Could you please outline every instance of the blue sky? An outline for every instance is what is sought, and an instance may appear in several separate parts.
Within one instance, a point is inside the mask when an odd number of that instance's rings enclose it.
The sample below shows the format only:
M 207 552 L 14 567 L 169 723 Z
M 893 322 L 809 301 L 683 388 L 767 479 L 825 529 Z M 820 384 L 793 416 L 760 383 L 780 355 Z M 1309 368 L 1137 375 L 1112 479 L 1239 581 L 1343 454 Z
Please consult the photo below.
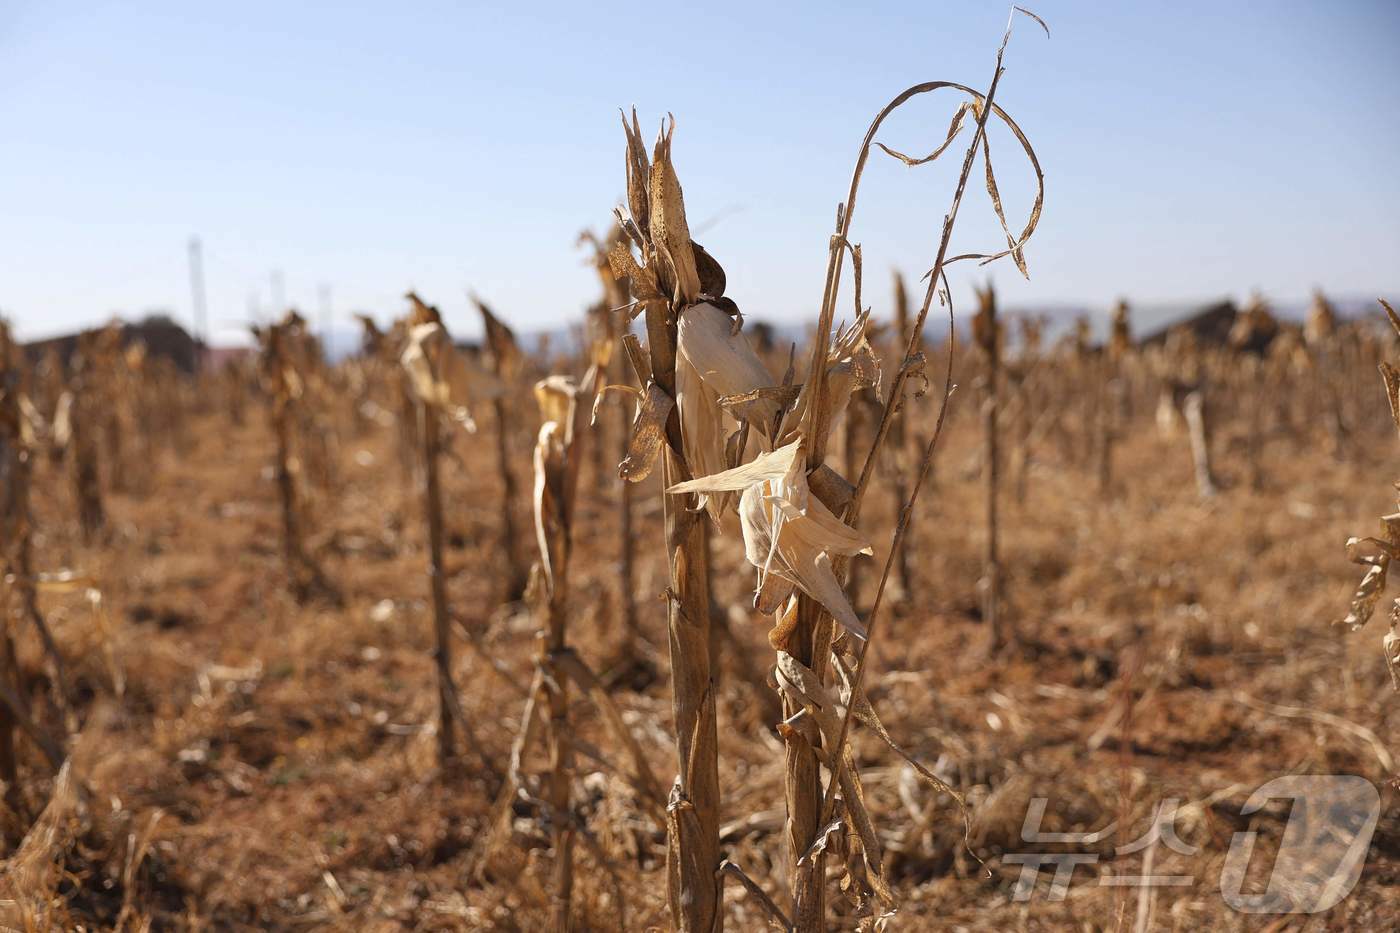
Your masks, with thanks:
M 584 226 L 603 227 L 624 186 L 617 108 L 634 104 L 650 128 L 669 110 L 679 120 L 674 150 L 693 230 L 729 272 L 730 292 L 750 316 L 796 321 L 815 313 L 836 202 L 844 196 L 857 145 L 873 113 L 904 86 L 935 78 L 985 86 L 1009 8 L 999 3 L 842 4 L 516 4 L 130 3 L 0 0 L 0 307 L 27 337 L 159 308 L 190 319 L 186 240 L 201 235 L 215 337 L 235 335 L 256 305 L 269 312 L 271 270 L 283 270 L 286 299 L 316 312 L 319 286 L 328 285 L 339 321 L 356 309 L 396 313 L 409 286 L 441 306 L 463 335 L 476 330 L 465 292 L 473 288 L 523 329 L 553 326 L 577 314 L 597 290 L 574 239 Z M 1395 294 L 1400 282 L 1400 2 L 1130 4 L 1049 0 L 1028 4 L 1050 23 L 1052 38 L 1019 18 L 998 98 L 1032 138 L 1048 176 L 1045 218 L 1028 251 L 1031 281 L 1000 265 L 993 274 L 1007 304 L 1172 302 L 1258 289 L 1283 300 L 1302 298 L 1315 283 L 1342 294 Z M 943 164 L 913 170 L 877 155 L 866 177 L 854 232 L 866 255 L 868 302 L 886 308 L 889 269 L 923 270 L 931 262 L 958 155 Z M 880 138 L 905 151 L 926 150 L 942 136 L 957 99 L 929 97 L 892 118 Z M 1013 223 L 1029 209 L 1029 176 L 1005 132 L 992 135 L 994 159 Z M 972 185 L 954 249 L 997 246 L 999 240 L 981 184 Z M 982 271 L 964 265 L 953 280 L 962 296 Z

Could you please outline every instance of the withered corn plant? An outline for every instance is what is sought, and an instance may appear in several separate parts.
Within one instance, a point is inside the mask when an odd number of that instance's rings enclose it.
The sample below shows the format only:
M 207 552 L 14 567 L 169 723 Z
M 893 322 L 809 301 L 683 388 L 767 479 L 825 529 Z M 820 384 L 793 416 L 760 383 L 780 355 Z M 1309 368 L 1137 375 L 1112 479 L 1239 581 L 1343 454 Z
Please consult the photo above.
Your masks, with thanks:
M 812 355 L 800 388 L 787 377 L 775 386 L 723 306 L 687 290 L 687 238 L 656 237 L 654 215 L 651 243 L 665 243 L 663 271 L 675 271 L 672 306 L 679 328 L 677 359 L 688 362 L 689 378 L 678 368 L 680 425 L 687 463 L 696 471 L 736 460 L 747 462 L 668 486 L 669 493 L 700 496 L 700 504 L 717 517 L 736 504 L 747 558 L 756 569 L 755 607 L 775 615 L 776 678 L 784 700 L 786 827 L 793 917 L 776 919 L 801 931 L 827 928 L 826 863 L 829 854 L 845 854 L 843 891 L 853 913 L 868 925 L 895 907 L 895 897 L 885 878 L 880 846 L 847 741 L 853 715 L 908 759 L 880 723 L 862 692 L 869 646 L 895 556 L 904 543 L 910 514 L 929 469 L 942 423 L 942 411 L 905 503 L 867 621 L 858 618 L 845 588 L 848 558 L 871 550 L 858 525 L 861 505 L 909 379 L 923 372 L 918 340 L 949 263 L 964 258 L 993 259 L 1010 255 L 1024 272 L 1023 246 L 1038 222 L 1043 192 L 1039 167 L 1024 134 L 994 101 L 1010 24 L 987 93 L 949 82 L 922 83 L 900 94 L 878 113 L 863 141 L 847 198 L 838 210 Z M 944 144 L 923 160 L 885 150 L 911 166 L 933 160 L 952 143 L 970 113 L 975 129 L 943 227 L 925 298 L 855 485 L 825 463 L 831 431 L 857 389 L 882 385 L 879 361 L 865 337 L 868 319 L 860 296 L 860 254 L 849 239 L 857 189 L 876 134 L 887 116 L 911 97 L 947 87 L 970 98 L 957 111 Z M 1037 194 L 1027 226 L 1016 236 L 1007 228 L 991 166 L 985 126 L 993 113 L 1017 136 L 1037 174 Z M 1007 249 L 987 255 L 948 257 L 948 247 L 967 181 L 979 149 L 984 157 L 988 192 L 1007 236 Z M 835 328 L 835 309 L 846 255 L 852 259 L 856 314 L 850 327 Z M 732 449 L 727 446 L 720 414 L 727 411 L 742 423 Z M 908 760 L 939 793 L 956 793 L 916 761 Z M 629 133 L 629 152 L 638 151 L 635 129 Z M 657 151 L 669 156 L 668 133 Z M 760 451 L 747 460 L 749 441 Z M 951 366 L 943 400 L 951 393 Z M 824 790 L 820 766 L 829 771 Z
M 132 491 L 141 494 L 148 494 L 151 490 L 157 460 L 155 440 L 147 426 L 154 401 L 150 382 L 149 353 L 144 342 L 134 342 L 126 348 L 123 355 L 123 369 L 128 388 L 126 399 L 127 416 L 126 423 L 135 443 L 141 468 L 135 471 L 131 483 Z
M 1047 413 L 1037 404 L 1039 393 L 1033 390 L 1032 383 L 1038 380 L 1043 334 L 1043 319 L 1024 314 L 1018 322 L 1020 339 L 1017 353 L 1006 361 L 1007 382 L 1015 403 L 1013 466 L 1014 470 L 1013 483 L 1015 501 L 1019 505 L 1025 505 L 1028 487 L 1028 477 L 1033 459 L 1033 449 L 1038 430 L 1046 424 L 1038 419 Z
M 1216 495 L 1218 487 L 1211 458 L 1211 428 L 1206 400 L 1206 377 L 1204 356 L 1193 335 L 1184 329 L 1171 332 L 1156 362 L 1162 379 L 1162 388 L 1157 411 L 1157 422 L 1160 431 L 1169 436 L 1175 433 L 1177 422 L 1184 422 L 1199 495 L 1204 500 Z
M 589 312 L 596 340 L 608 340 L 613 348 L 608 362 L 607 383 L 616 386 L 628 385 L 622 353 L 616 351 L 620 341 L 619 313 L 630 301 L 630 284 L 626 278 L 614 274 L 609 258 L 610 250 L 620 245 L 626 250 L 626 239 L 619 225 L 613 224 L 606 241 L 601 241 L 589 230 L 579 238 L 594 248 L 594 263 L 602 289 L 601 301 Z M 619 520 L 618 545 L 620 643 L 618 647 L 619 672 L 640 663 L 638 651 L 640 642 L 634 580 L 635 544 L 633 539 L 634 499 L 632 483 L 622 480 L 619 484 L 618 512 Z M 625 406 L 617 406 L 618 425 L 617 438 L 619 460 L 627 457 L 631 415 Z M 600 456 L 606 456 L 604 433 L 600 432 L 593 445 Z
M 473 300 L 482 318 L 485 334 L 489 371 L 501 385 L 501 390 L 494 393 L 492 400 L 496 437 L 497 467 L 502 486 L 501 505 L 501 548 L 507 559 L 507 583 L 505 597 L 507 601 L 518 600 L 523 594 L 529 578 L 528 563 L 524 560 L 517 538 L 514 509 L 518 497 L 515 477 L 510 464 L 512 425 L 509 388 L 518 381 L 523 360 L 513 332 L 484 302 L 474 296 Z
M 125 362 L 122 350 L 122 325 L 115 320 L 93 334 L 90 343 L 90 381 L 100 399 L 92 420 L 102 451 L 101 459 L 106 471 L 106 487 L 113 493 L 125 492 L 128 488 L 128 477 L 126 467 L 125 427 L 128 387 L 125 375 Z
M 556 374 L 538 382 L 533 389 L 543 420 L 534 451 L 534 519 L 539 556 L 529 596 L 542 620 L 534 674 L 511 753 L 506 785 L 498 800 L 487 851 L 493 850 L 495 838 L 504 833 L 517 802 L 542 801 L 553 847 L 554 862 L 550 887 L 550 929 L 561 931 L 575 928 L 573 888 L 573 847 L 578 837 L 594 847 L 587 833 L 580 833 L 572 792 L 574 749 L 582 743 L 574 737 L 568 720 L 570 683 L 574 684 L 595 705 L 619 746 L 627 752 L 631 773 L 623 775 L 660 826 L 665 826 L 663 795 L 640 747 L 599 678 L 567 642 L 567 626 L 570 610 L 569 567 L 572 553 L 580 476 L 594 397 L 614 347 L 607 337 L 590 345 L 591 363 L 581 382 Z M 526 758 L 537 740 L 543 739 L 549 770 L 535 782 L 525 771 Z
M 1352 599 L 1349 614 L 1338 624 L 1345 625 L 1351 631 L 1357 631 L 1369 621 L 1385 591 L 1388 571 L 1392 562 L 1400 557 L 1400 500 L 1397 500 L 1397 512 L 1381 517 L 1381 537 L 1350 538 L 1346 544 L 1346 553 L 1350 560 L 1368 568 Z M 1388 631 L 1382 639 L 1382 652 L 1395 690 L 1400 692 L 1400 598 L 1392 601 Z M 1400 368 L 1390 361 L 1384 359 L 1379 366 L 1393 422 L 1400 433 Z M 1390 323 L 1400 338 L 1400 317 L 1389 303 L 1382 298 L 1381 303 Z
M 35 723 L 22 682 L 14 643 L 18 628 L 28 621 L 39 635 L 52 675 L 60 708 L 66 708 L 67 685 L 63 660 L 38 606 L 36 577 L 32 564 L 32 517 L 29 500 L 33 462 L 38 448 L 32 416 L 25 415 L 25 408 L 34 409 L 23 396 L 20 350 L 11 338 L 7 323 L 0 319 L 0 568 L 4 599 L 0 603 L 0 780 L 4 780 L 6 803 L 17 812 L 20 804 L 15 736 L 21 731 L 41 750 L 55 770 L 62 764 L 62 749 Z
M 727 332 L 730 317 L 713 304 L 699 304 L 703 293 L 721 297 L 724 279 L 720 266 L 690 239 L 680 184 L 671 159 L 671 128 L 662 130 L 649 159 L 634 111 L 631 125 L 623 118 L 626 141 L 627 210 L 618 209 L 618 221 L 642 259 L 639 264 L 626 243 L 616 243 L 609 254 L 614 274 L 629 281 L 635 302 L 631 312 L 644 315 L 648 343 L 646 355 L 629 342 L 629 357 L 643 390 L 621 476 L 632 483 L 646 478 L 660 456 L 663 484 L 668 487 L 723 466 L 723 438 L 718 435 L 720 412 L 716 401 L 701 396 L 692 364 L 679 353 L 679 333 L 691 308 L 703 307 L 722 317 Z M 667 807 L 668 839 L 667 870 L 668 900 L 674 927 L 687 933 L 707 933 L 723 928 L 718 832 L 720 803 L 715 689 L 711 655 L 710 606 L 706 556 L 707 527 L 702 514 L 678 498 L 663 495 L 663 521 L 669 578 L 667 627 L 671 669 L 678 770 Z
M 593 367 L 581 388 L 567 378 L 553 377 L 538 382 L 534 390 L 543 422 L 534 452 L 534 517 L 544 585 L 545 633 L 540 640 L 538 662 L 541 684 L 548 680 L 553 688 L 542 690 L 548 705 L 545 739 L 550 765 L 546 797 L 555 859 L 551 906 L 551 928 L 561 932 L 571 928 L 574 829 L 570 785 L 573 767 L 573 751 L 568 722 L 568 680 L 555 662 L 568 649 L 566 637 L 569 602 L 568 574 L 582 450 L 582 411 L 595 387 L 597 371 Z
M 421 444 L 421 477 L 428 550 L 428 568 L 435 644 L 434 656 L 439 704 L 437 732 L 439 760 L 445 767 L 456 755 L 456 726 L 461 719 L 452 669 L 451 623 L 446 588 L 446 570 L 443 550 L 444 526 L 440 479 L 440 467 L 444 422 L 475 430 L 468 405 L 472 381 L 465 362 L 453 345 L 438 311 L 411 292 L 407 296 L 413 308 L 408 319 L 408 340 L 400 361 L 417 400 L 417 435 Z
M 270 421 L 276 444 L 274 471 L 281 516 L 283 563 L 290 591 L 299 602 L 318 595 L 334 600 L 338 592 L 308 551 L 304 540 L 303 511 L 298 486 L 302 472 L 301 461 L 296 454 L 296 427 L 300 422 L 296 410 L 303 400 L 306 385 L 303 375 L 306 343 L 310 340 L 303 318 L 294 311 L 288 311 L 283 320 L 252 329 L 261 347 L 261 365 Z
M 889 433 L 890 455 L 885 462 L 884 474 L 890 485 L 893 524 L 897 524 L 907 495 L 907 473 L 910 467 L 910 440 L 912 433 L 907 430 L 908 415 L 901 408 L 892 418 Z M 922 335 L 913 335 L 910 314 L 910 300 L 903 276 L 896 270 L 893 275 L 893 325 L 891 329 L 891 350 L 886 365 L 894 369 L 900 365 L 906 347 L 912 344 L 916 346 L 916 352 L 922 352 Z M 900 597 L 907 599 L 912 592 L 912 579 L 909 563 L 909 555 L 914 549 L 912 543 L 906 543 L 897 556 L 895 567 L 895 583 Z
M 85 543 L 92 543 L 106 523 L 100 475 L 98 445 L 95 433 L 100 424 L 100 414 L 97 358 L 99 349 L 95 333 L 88 332 L 81 335 L 72 362 L 69 403 L 67 414 L 67 437 L 73 472 L 75 498 L 81 532 Z
M 1111 496 L 1113 491 L 1113 458 L 1115 446 L 1120 438 L 1120 426 L 1128 418 L 1129 407 L 1126 369 L 1131 366 L 1134 349 L 1127 301 L 1119 299 L 1111 314 L 1109 341 L 1101 357 L 1100 402 L 1098 413 L 1098 479 L 1099 491 L 1102 496 Z
M 1000 379 L 1005 330 L 997 317 L 997 304 L 994 290 L 989 282 L 985 287 L 977 290 L 979 309 L 973 320 L 973 339 L 985 362 L 985 388 L 983 400 L 983 425 L 984 439 L 983 472 L 985 492 L 986 538 L 983 566 L 983 576 L 979 582 L 982 599 L 982 617 L 988 628 L 991 650 L 1000 650 L 1010 639 L 1002 614 L 1002 575 L 999 549 L 1000 449 L 1000 432 L 999 421 L 1001 400 Z

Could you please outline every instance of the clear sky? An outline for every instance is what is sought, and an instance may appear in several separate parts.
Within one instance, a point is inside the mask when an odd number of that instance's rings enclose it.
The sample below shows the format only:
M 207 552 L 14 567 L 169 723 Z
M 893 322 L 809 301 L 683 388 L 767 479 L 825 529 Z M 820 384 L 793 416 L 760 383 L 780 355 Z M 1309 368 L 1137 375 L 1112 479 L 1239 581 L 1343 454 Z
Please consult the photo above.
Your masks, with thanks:
M 465 292 L 472 287 L 522 328 L 557 326 L 595 297 L 595 280 L 574 240 L 583 227 L 603 228 L 624 187 L 619 107 L 636 105 L 649 134 L 668 110 L 678 118 L 674 152 L 695 236 L 727 267 L 731 294 L 750 316 L 796 321 L 813 314 L 821 292 L 826 244 L 859 141 L 874 112 L 906 85 L 937 78 L 985 87 L 1009 7 L 999 2 L 849 3 L 395 4 L 0 1 L 0 307 L 27 337 L 161 308 L 190 320 L 186 241 L 202 236 L 215 339 L 237 333 L 255 305 L 269 312 L 272 270 L 283 270 L 286 298 L 315 313 L 323 283 L 341 320 L 353 309 L 397 312 L 410 285 L 442 308 L 463 335 L 476 330 Z M 1007 303 L 1172 302 L 1258 289 L 1283 300 L 1302 298 L 1315 283 L 1342 294 L 1396 294 L 1400 270 L 1400 1 L 1134 3 L 1027 0 L 1050 23 L 1052 38 L 1019 17 L 998 99 L 1033 139 L 1048 177 L 1044 223 L 1028 251 L 1031 281 L 1002 265 L 994 276 Z M 958 154 L 944 165 L 910 170 L 881 155 L 871 163 L 855 224 L 867 260 L 867 301 L 885 307 L 890 267 L 919 271 L 930 265 Z M 957 99 L 943 95 L 904 110 L 880 137 L 903 151 L 926 150 L 942 137 Z M 1029 208 L 1028 176 L 1009 135 L 993 133 L 993 154 L 1014 224 Z M 999 245 L 985 193 L 974 184 L 955 250 Z M 954 281 L 961 295 L 980 271 L 964 265 Z

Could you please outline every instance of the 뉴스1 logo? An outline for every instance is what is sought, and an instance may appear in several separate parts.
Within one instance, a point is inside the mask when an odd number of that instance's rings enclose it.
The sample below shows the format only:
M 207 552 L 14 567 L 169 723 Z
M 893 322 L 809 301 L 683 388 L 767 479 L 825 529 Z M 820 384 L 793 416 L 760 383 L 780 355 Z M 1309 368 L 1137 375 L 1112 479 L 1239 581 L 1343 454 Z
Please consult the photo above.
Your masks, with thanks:
M 1252 793 L 1240 810 L 1242 817 L 1258 812 L 1273 799 L 1292 800 L 1283 835 L 1262 893 L 1244 893 L 1258 833 L 1251 831 L 1234 833 L 1218 880 L 1224 902 L 1235 911 L 1260 914 L 1319 913 L 1336 905 L 1351 892 L 1359 879 L 1380 814 L 1380 795 L 1367 779 L 1354 775 L 1289 775 L 1269 781 Z M 1094 882 L 1101 886 L 1139 887 L 1190 886 L 1196 881 L 1192 875 L 1153 875 L 1152 868 L 1159 845 L 1185 856 L 1195 856 L 1200 848 L 1186 843 L 1176 834 L 1175 819 L 1180 803 L 1176 797 L 1160 800 L 1149 828 L 1141 838 L 1114 849 L 1116 857 L 1142 853 L 1142 875 L 1103 874 Z M 1029 901 L 1042 868 L 1053 868 L 1048 897 L 1052 902 L 1064 899 L 1078 866 L 1098 864 L 1100 855 L 1092 852 L 1013 852 L 1003 856 L 1003 863 L 1022 865 L 1012 900 Z M 1040 828 L 1048 801 L 1044 796 L 1030 799 L 1021 832 L 1022 842 L 1086 845 L 1099 844 L 1114 827 L 1091 833 L 1042 832 Z

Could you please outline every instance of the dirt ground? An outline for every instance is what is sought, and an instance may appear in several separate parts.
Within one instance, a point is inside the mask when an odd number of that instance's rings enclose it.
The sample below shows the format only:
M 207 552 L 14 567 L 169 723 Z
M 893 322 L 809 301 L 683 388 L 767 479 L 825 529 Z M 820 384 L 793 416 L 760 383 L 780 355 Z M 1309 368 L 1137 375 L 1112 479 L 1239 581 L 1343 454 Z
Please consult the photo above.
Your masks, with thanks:
M 915 522 L 911 586 L 880 624 L 868 692 L 894 740 L 967 797 L 968 821 L 868 730 L 854 743 L 899 905 L 887 929 L 1132 929 L 1140 915 L 1150 929 L 1389 929 L 1400 923 L 1400 824 L 1392 759 L 1400 713 L 1380 652 L 1381 620 L 1355 636 L 1334 628 L 1360 576 L 1341 546 L 1393 508 L 1394 452 L 1389 434 L 1341 461 L 1311 439 L 1271 438 L 1261 489 L 1249 489 L 1235 436 L 1216 438 L 1223 494 L 1202 502 L 1182 440 L 1162 439 L 1142 417 L 1119 446 L 1111 495 L 1101 496 L 1092 470 L 1048 451 L 1030 470 L 1024 503 L 1007 492 L 1002 527 L 1008 614 L 1020 636 L 1016 650 L 988 657 L 977 589 L 984 532 L 976 418 L 969 402 L 953 420 Z M 308 502 L 313 550 L 343 599 L 299 605 L 285 594 L 271 432 L 255 406 L 240 427 L 215 408 L 193 417 L 185 450 L 163 449 L 140 478 L 148 493 L 109 495 L 110 531 L 97 547 L 76 541 L 66 472 L 42 463 L 36 477 L 39 568 L 72 571 L 101 594 L 50 586 L 42 605 L 69 660 L 82 730 L 74 740 L 71 805 L 53 816 L 49 857 L 62 864 L 58 928 L 246 929 L 540 929 L 548 912 L 549 832 L 527 802 L 517 803 L 488 848 L 494 801 L 520 719 L 538 625 L 522 605 L 501 605 L 505 575 L 490 416 L 478 436 L 459 436 L 444 467 L 450 602 L 462 629 L 454 665 L 474 739 L 455 767 L 438 769 L 430 610 L 420 495 L 401 470 L 392 427 L 342 434 L 332 484 Z M 1254 789 L 1285 774 L 1359 774 L 1379 789 L 1382 811 L 1359 884 L 1339 905 L 1313 917 L 1239 914 L 1221 899 L 1220 871 L 1235 832 L 1259 830 L 1264 851 L 1277 844 L 1290 810 L 1284 800 L 1242 815 Z M 667 678 L 659 501 L 654 479 L 639 489 L 637 597 L 644 639 L 640 663 L 618 669 L 617 483 L 585 468 L 570 638 L 593 669 L 611 673 L 611 694 L 665 783 L 675 772 Z M 715 595 L 731 608 L 720 704 L 726 854 L 782 904 L 782 744 L 772 729 L 767 623 L 748 609 L 752 578 L 736 538 L 714 540 Z M 577 898 L 581 929 L 667 929 L 664 834 L 613 765 L 621 754 L 590 705 L 578 699 L 570 715 L 598 758 L 580 757 Z M 1052 896 L 1047 868 L 1028 901 L 1013 896 L 1021 867 L 1005 856 L 1030 851 L 1093 853 L 1062 899 Z M 1173 824 L 1184 848 L 1114 854 L 1146 833 L 1159 800 L 1179 801 Z M 55 792 L 52 773 L 33 749 L 25 749 L 22 802 L 33 818 Z M 1042 831 L 1106 832 L 1078 845 L 1026 843 L 1020 838 L 1029 801 L 1046 797 Z M 729 929 L 764 929 L 756 903 L 732 882 L 725 893 Z M 1097 883 L 1106 875 L 1178 875 L 1183 884 L 1138 888 Z M 525 493 L 515 505 L 522 552 L 534 549 Z M 520 428 L 515 463 L 522 490 L 528 489 L 528 429 Z M 25 669 L 41 680 L 43 660 L 26 632 L 21 644 Z M 894 505 L 883 492 L 866 508 L 886 528 Z M 932 423 L 931 400 L 916 403 L 919 430 Z M 864 602 L 871 600 L 878 564 L 866 563 Z

